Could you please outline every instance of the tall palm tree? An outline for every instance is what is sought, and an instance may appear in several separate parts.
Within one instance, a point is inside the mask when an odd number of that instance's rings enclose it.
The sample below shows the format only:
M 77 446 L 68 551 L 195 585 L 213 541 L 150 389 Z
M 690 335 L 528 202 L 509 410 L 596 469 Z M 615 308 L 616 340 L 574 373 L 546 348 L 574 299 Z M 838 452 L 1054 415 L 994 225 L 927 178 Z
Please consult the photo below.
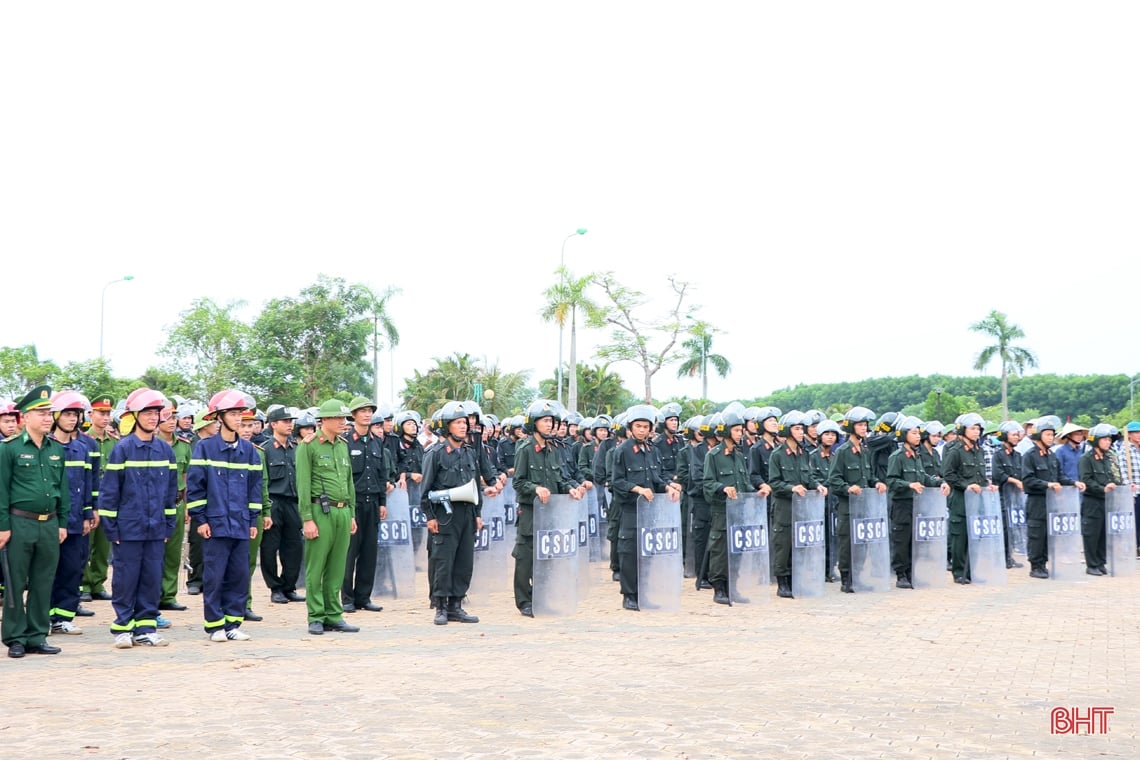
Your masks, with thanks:
M 1032 368 L 1038 365 L 1037 357 L 1029 349 L 1012 345 L 1013 341 L 1025 337 L 1025 333 L 1018 325 L 1011 323 L 1005 313 L 993 309 L 986 317 L 970 326 L 971 331 L 982 333 L 997 342 L 982 349 L 977 356 L 973 368 L 982 372 L 995 356 L 999 357 L 1001 362 L 1001 380 L 1002 420 L 1009 419 L 1007 388 L 1010 369 L 1020 376 L 1027 367 Z
M 702 382 L 702 399 L 708 399 L 707 383 L 708 367 L 710 363 L 721 378 L 725 378 L 731 370 L 731 363 L 724 356 L 712 353 L 712 337 L 716 330 L 705 321 L 696 321 L 690 332 L 690 338 L 682 343 L 682 349 L 689 353 L 678 367 L 677 378 L 701 376 Z
M 373 403 L 379 403 L 379 367 L 378 354 L 381 344 L 381 333 L 386 340 L 388 348 L 392 348 L 399 344 L 400 337 L 399 332 L 387 311 L 388 303 L 393 296 L 403 292 L 399 287 L 390 286 L 382 292 L 369 291 L 371 317 L 373 322 L 372 341 L 373 363 Z
M 561 332 L 568 318 L 571 324 L 569 361 L 567 409 L 577 410 L 578 396 L 576 349 L 576 316 L 579 308 L 588 314 L 599 311 L 598 305 L 590 299 L 586 292 L 596 276 L 592 273 L 580 278 L 575 277 L 563 266 L 557 269 L 558 281 L 544 292 L 545 305 L 539 314 L 545 322 L 556 322 Z

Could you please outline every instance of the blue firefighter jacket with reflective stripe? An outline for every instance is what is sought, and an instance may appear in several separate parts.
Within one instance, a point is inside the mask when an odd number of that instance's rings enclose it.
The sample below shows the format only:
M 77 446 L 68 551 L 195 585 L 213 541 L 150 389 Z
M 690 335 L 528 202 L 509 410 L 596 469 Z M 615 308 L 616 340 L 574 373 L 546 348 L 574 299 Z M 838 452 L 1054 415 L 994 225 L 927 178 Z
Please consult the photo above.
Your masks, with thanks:
M 60 443 L 66 452 L 65 457 L 66 476 L 71 503 L 67 524 L 67 532 L 72 535 L 82 535 L 84 520 L 94 518 L 94 507 L 92 465 L 93 460 L 90 447 L 79 438 Z
M 186 477 L 186 491 L 187 509 L 191 516 L 193 529 L 204 523 L 209 524 L 212 536 L 249 539 L 250 528 L 257 526 L 262 507 L 262 464 L 256 448 L 248 441 L 238 438 L 234 444 L 227 444 L 219 434 L 199 441 L 195 444 Z
M 111 542 L 121 541 L 166 540 L 174 534 L 175 526 L 177 487 L 177 467 L 173 448 L 157 437 L 149 441 L 142 441 L 132 433 L 117 442 L 107 458 L 99 488 L 99 514 L 107 537 Z

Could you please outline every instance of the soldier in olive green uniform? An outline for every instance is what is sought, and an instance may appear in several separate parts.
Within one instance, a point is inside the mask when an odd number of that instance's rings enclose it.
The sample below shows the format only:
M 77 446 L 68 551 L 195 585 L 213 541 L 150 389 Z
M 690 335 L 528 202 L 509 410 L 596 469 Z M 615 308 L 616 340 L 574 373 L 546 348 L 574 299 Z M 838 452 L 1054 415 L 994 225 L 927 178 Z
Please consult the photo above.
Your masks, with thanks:
M 874 418 L 874 413 L 865 407 L 857 406 L 849 410 L 843 417 L 843 429 L 849 438 L 836 451 L 833 456 L 827 485 L 830 491 L 837 496 L 837 522 L 838 552 L 842 593 L 854 593 L 852 581 L 852 566 L 851 525 L 849 496 L 860 494 L 864 488 L 874 488 L 881 493 L 886 493 L 886 484 L 875 479 L 869 452 L 864 445 L 870 423 Z
M 793 410 L 784 415 L 779 422 L 779 433 L 783 443 L 772 452 L 769 458 L 769 473 L 766 484 L 772 489 L 773 503 L 770 531 L 772 550 L 774 554 L 774 567 L 778 585 L 778 597 L 793 598 L 791 553 L 792 549 L 792 495 L 806 496 L 808 490 L 818 490 L 825 498 L 828 492 L 816 479 L 810 455 L 804 447 L 805 431 L 808 419 L 803 413 Z
M 107 601 L 111 600 L 111 594 L 106 591 L 105 584 L 107 579 L 110 554 L 110 545 L 96 511 L 96 528 L 90 532 L 90 550 L 88 562 L 80 588 L 81 592 L 81 601 L 102 600 Z M 95 498 L 98 503 L 98 489 L 106 462 L 119 437 L 111 425 L 111 415 L 114 405 L 114 400 L 109 394 L 100 393 L 91 398 L 91 426 L 87 433 L 99 444 L 98 471 L 93 473 L 96 489 Z
M 163 574 L 159 610 L 171 610 L 178 611 L 187 610 L 186 606 L 178 602 L 177 595 L 178 576 L 182 559 L 182 551 L 186 533 L 185 524 L 186 505 L 185 500 L 186 476 L 191 456 L 191 443 L 178 435 L 176 412 L 172 406 L 162 409 L 157 435 L 174 450 L 177 472 L 178 497 L 175 506 L 176 512 L 174 534 L 167 542 L 164 549 Z
M 16 403 L 26 423 L 24 432 L 0 444 L 0 555 L 7 582 L 0 636 L 11 658 L 20 658 L 26 654 L 57 654 L 61 649 L 45 643 L 50 627 L 51 594 L 59 557 L 60 545 L 67 537 L 67 523 L 70 510 L 70 495 L 65 473 L 65 453 L 63 445 L 47 436 L 53 423 L 50 386 L 38 386 Z
M 548 444 L 555 421 L 556 409 L 550 401 L 538 400 L 527 407 L 523 430 L 531 434 L 516 448 L 514 486 L 518 499 L 516 544 L 511 555 L 515 558 L 514 589 L 516 605 L 522 615 L 532 618 L 533 542 L 534 510 L 540 508 L 534 505 L 535 499 L 545 505 L 552 494 L 568 494 L 579 500 L 584 492 L 577 485 L 564 477 L 557 450 Z
M 716 433 L 723 441 L 710 450 L 706 456 L 703 473 L 704 495 L 710 510 L 710 527 L 707 550 L 708 562 L 708 580 L 714 590 L 714 602 L 731 606 L 731 600 L 728 593 L 728 556 L 726 516 L 726 500 L 755 490 L 749 480 L 749 467 L 742 447 L 744 422 L 742 416 L 735 412 L 725 412 L 717 425 Z M 764 483 L 761 488 L 768 489 L 768 484 Z
M 944 495 L 949 493 L 949 487 L 939 476 L 927 474 L 918 451 L 921 445 L 921 421 L 916 417 L 911 416 L 903 419 L 896 427 L 904 445 L 889 456 L 887 467 L 887 485 L 891 496 L 890 515 L 890 534 L 892 567 L 896 573 L 896 587 L 906 589 L 912 589 L 912 550 L 913 496 L 928 487 L 940 487 Z
M 323 402 L 316 415 L 320 425 L 316 438 L 298 445 L 295 459 L 298 500 L 304 535 L 307 540 L 305 562 L 307 592 L 308 630 L 311 635 L 320 635 L 326 630 L 354 632 L 360 629 L 344 622 L 340 594 L 351 534 L 356 532 L 355 509 L 355 492 L 347 443 L 340 436 L 349 413 L 346 405 L 336 399 Z
M 1078 463 L 1079 481 L 1086 485 L 1081 506 L 1081 524 L 1087 575 L 1107 575 L 1106 560 L 1105 503 L 1106 495 L 1122 483 L 1121 476 L 1113 471 L 1111 445 L 1121 437 L 1118 429 L 1106 423 L 1099 423 L 1091 429 L 1088 436 L 1089 447 Z
M 970 584 L 970 575 L 965 504 L 965 492 L 979 493 L 986 487 L 996 490 L 996 486 L 990 486 L 986 475 L 985 458 L 980 442 L 981 435 L 985 422 L 976 412 L 960 416 L 957 427 L 960 442 L 947 450 L 943 464 L 943 477 L 952 489 L 948 502 L 949 510 L 949 538 L 951 558 L 951 569 L 956 584 Z

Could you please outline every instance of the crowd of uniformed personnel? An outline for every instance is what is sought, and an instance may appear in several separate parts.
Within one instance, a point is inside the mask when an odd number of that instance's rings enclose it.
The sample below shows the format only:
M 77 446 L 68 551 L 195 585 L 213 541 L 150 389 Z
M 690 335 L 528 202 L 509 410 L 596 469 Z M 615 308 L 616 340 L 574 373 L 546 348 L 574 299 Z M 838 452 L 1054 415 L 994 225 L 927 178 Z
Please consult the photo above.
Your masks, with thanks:
M 1089 575 L 1105 575 L 1105 496 L 1119 486 L 1137 490 L 1140 473 L 1140 422 L 1129 423 L 1125 436 L 1108 424 L 1087 430 L 1049 415 L 1026 423 L 1006 422 L 989 430 L 979 414 L 964 414 L 950 427 L 892 412 L 878 416 L 860 405 L 832 420 L 816 409 L 803 412 L 730 404 L 721 412 L 680 422 L 681 406 L 637 404 L 620 415 L 585 417 L 551 400 L 533 401 L 523 414 L 501 421 L 471 401 L 447 401 L 426 424 L 415 411 L 398 412 L 359 396 L 347 405 L 335 399 L 307 411 L 272 404 L 264 415 L 249 395 L 228 388 L 203 404 L 140 388 L 118 404 L 108 394 L 84 395 L 40 385 L 16 402 L 0 401 L 0 562 L 4 595 L 2 635 L 10 657 L 58 653 L 46 636 L 82 634 L 74 619 L 94 614 L 82 603 L 109 600 L 116 615 L 110 629 L 117 648 L 168 645 L 157 631 L 170 625 L 160 612 L 187 609 L 177 598 L 179 570 L 187 562 L 187 594 L 203 596 L 204 629 L 212 641 L 248 640 L 241 623 L 263 619 L 252 609 L 257 564 L 272 604 L 306 603 L 309 634 L 359 631 L 344 620 L 344 613 L 382 610 L 372 599 L 377 560 L 376 532 L 393 489 L 405 489 L 427 519 L 429 595 L 436 624 L 479 622 L 462 607 L 472 578 L 474 537 L 482 528 L 481 500 L 498 495 L 511 478 L 518 499 L 514 594 L 519 613 L 532 618 L 533 513 L 557 493 L 580 499 L 593 488 L 608 524 L 610 567 L 625 609 L 638 610 L 637 504 L 661 493 L 680 503 L 686 564 L 697 590 L 712 590 L 715 603 L 730 605 L 726 504 L 752 491 L 767 498 L 772 567 L 780 597 L 792 598 L 792 498 L 814 491 L 825 497 L 825 580 L 852 594 L 850 499 L 868 489 L 889 495 L 890 554 L 898 588 L 911 588 L 911 517 L 913 497 L 927 488 L 940 489 L 948 501 L 948 568 L 957 584 L 970 584 L 964 494 L 1009 486 L 1024 492 L 1030 576 L 1047 579 L 1045 493 L 1073 484 L 1080 490 L 1085 561 Z M 452 500 L 437 495 L 474 482 L 477 498 Z M 1007 568 L 1021 567 L 1010 548 L 1009 510 L 1004 510 Z M 303 566 L 308 596 L 297 593 Z M 109 561 L 115 570 L 107 592 Z

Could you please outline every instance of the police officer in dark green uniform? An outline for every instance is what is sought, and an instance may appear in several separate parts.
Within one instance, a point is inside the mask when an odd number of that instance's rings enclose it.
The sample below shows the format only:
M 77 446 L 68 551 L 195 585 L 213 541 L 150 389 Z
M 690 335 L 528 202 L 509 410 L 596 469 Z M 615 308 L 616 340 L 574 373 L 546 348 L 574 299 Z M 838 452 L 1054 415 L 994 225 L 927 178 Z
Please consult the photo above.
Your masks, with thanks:
M 904 417 L 895 427 L 903 445 L 888 457 L 886 482 L 891 495 L 890 522 L 891 562 L 896 575 L 896 587 L 904 589 L 912 589 L 912 550 L 913 498 L 915 493 L 921 494 L 927 487 L 940 487 L 944 495 L 949 495 L 949 486 L 938 476 L 928 474 L 923 466 L 918 450 L 921 445 L 921 420 L 913 416 Z
M 810 455 L 804 446 L 805 434 L 808 418 L 796 409 L 784 415 L 779 422 L 779 434 L 783 443 L 770 455 L 767 485 L 773 490 L 772 524 L 770 528 L 772 550 L 774 554 L 774 567 L 778 585 L 778 597 L 793 598 L 791 557 L 792 545 L 792 495 L 806 496 L 808 490 L 818 490 L 825 498 L 828 489 L 817 481 L 812 465 Z
M 345 436 L 349 449 L 355 486 L 357 531 L 350 543 L 341 595 L 344 612 L 354 612 L 358 609 L 374 612 L 382 611 L 382 607 L 373 603 L 371 599 L 377 564 L 379 522 L 387 516 L 386 499 L 391 474 L 389 467 L 391 456 L 380 438 L 372 433 L 373 417 L 379 406 L 365 398 L 356 396 L 349 405 L 352 422 Z
M 960 443 L 948 449 L 943 464 L 943 477 L 952 489 L 948 502 L 949 512 L 949 536 L 951 559 L 951 570 L 956 584 L 970 584 L 970 575 L 965 504 L 965 495 L 967 491 L 979 493 L 985 488 L 996 490 L 996 486 L 989 485 L 986 473 L 985 458 L 980 439 L 985 423 L 982 417 L 974 412 L 959 417 L 956 428 Z
M 576 500 L 582 498 L 585 491 L 564 477 L 557 450 L 548 444 L 557 414 L 555 407 L 550 401 L 540 399 L 528 406 L 524 420 L 524 431 L 530 434 L 518 447 L 515 457 L 514 486 L 518 499 L 516 544 L 511 555 L 515 558 L 514 589 L 516 605 L 523 616 L 534 617 L 532 603 L 534 510 L 542 508 L 534 504 L 536 497 L 540 504 L 546 504 L 552 494 L 568 494 Z
M 1088 435 L 1089 448 L 1078 462 L 1079 481 L 1086 485 L 1081 505 L 1081 524 L 1087 575 L 1108 575 L 1106 567 L 1105 502 L 1107 494 L 1116 489 L 1122 482 L 1120 475 L 1113 472 L 1111 449 L 1113 442 L 1121 438 L 1118 428 L 1105 423 L 1094 425 Z
M 263 578 L 271 593 L 271 602 L 279 604 L 306 601 L 305 597 L 296 592 L 303 552 L 302 531 L 298 502 L 295 460 L 297 443 L 292 437 L 294 413 L 282 405 L 272 405 L 267 412 L 267 420 L 271 434 L 265 446 L 265 472 L 263 478 L 270 498 L 272 525 L 265 532 L 260 549 L 260 565 Z
M 853 593 L 851 554 L 851 525 L 849 496 L 860 494 L 864 488 L 874 488 L 884 494 L 887 489 L 885 482 L 879 481 L 874 477 L 870 454 L 864 443 L 868 434 L 868 426 L 874 419 L 874 413 L 865 407 L 855 406 L 846 412 L 843 419 L 843 429 L 849 438 L 836 451 L 833 456 L 827 486 L 837 497 L 837 520 L 838 552 L 842 593 Z
M 59 557 L 60 545 L 67 537 L 67 523 L 70 510 L 70 496 L 65 473 L 65 453 L 62 445 L 49 437 L 53 421 L 50 386 L 35 387 L 16 404 L 25 422 L 24 431 L 0 444 L 0 555 L 7 583 L 0 634 L 11 658 L 20 658 L 27 654 L 59 654 L 60 648 L 45 643 L 50 627 L 51 594 Z
M 710 527 L 707 552 L 708 556 L 708 580 L 714 590 L 714 602 L 732 606 L 728 592 L 728 557 L 726 511 L 727 499 L 736 499 L 740 494 L 755 491 L 749 479 L 749 466 L 742 447 L 744 435 L 744 419 L 738 412 L 726 411 L 721 414 L 715 430 L 722 441 L 709 451 L 705 459 L 703 474 L 703 489 L 710 513 Z M 760 488 L 771 490 L 765 481 Z
M 315 438 L 298 444 L 295 459 L 298 500 L 304 535 L 307 541 L 305 561 L 307 592 L 308 632 L 313 635 L 321 635 L 324 631 L 357 632 L 359 628 L 344 622 L 340 594 L 351 535 L 356 534 L 355 495 L 348 446 L 341 436 L 349 408 L 338 400 L 332 399 L 321 404 L 316 415 L 320 427 Z

